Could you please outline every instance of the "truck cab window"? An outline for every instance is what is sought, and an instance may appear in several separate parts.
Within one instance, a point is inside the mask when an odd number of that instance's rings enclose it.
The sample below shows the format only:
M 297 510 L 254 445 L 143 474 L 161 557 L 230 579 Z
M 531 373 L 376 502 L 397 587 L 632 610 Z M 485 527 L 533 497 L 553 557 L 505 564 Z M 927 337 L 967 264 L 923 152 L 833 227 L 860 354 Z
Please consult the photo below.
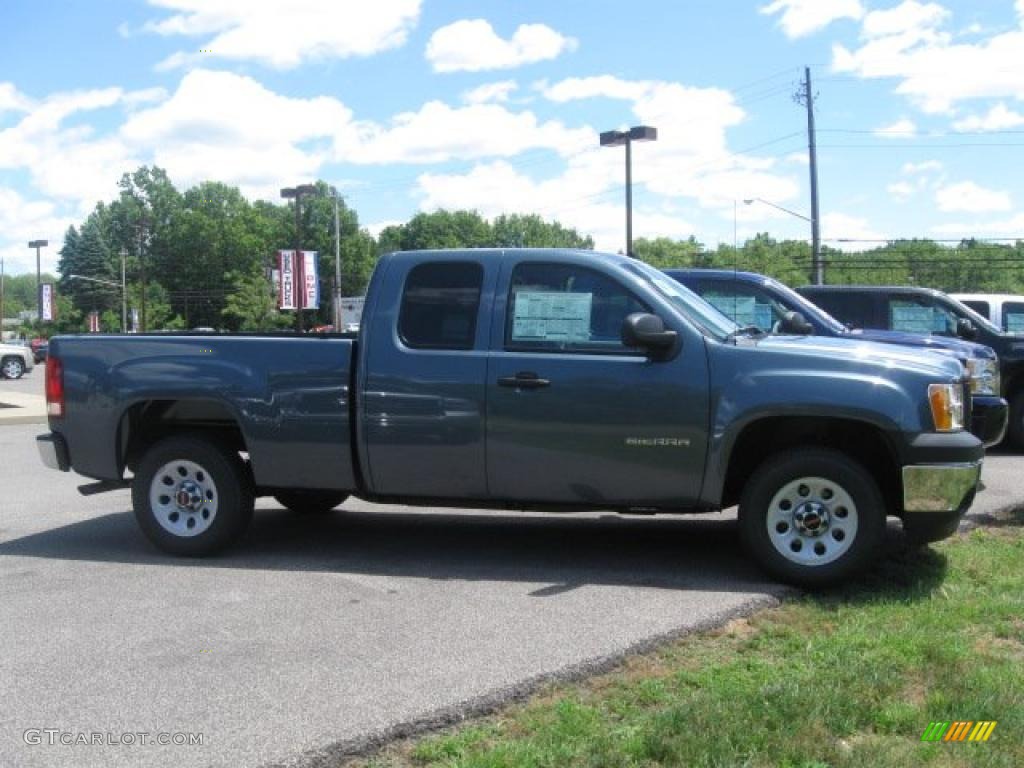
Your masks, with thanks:
M 1003 304 L 1003 330 L 1012 334 L 1024 334 L 1024 302 L 1007 302 Z
M 398 327 L 400 338 L 408 347 L 430 349 L 467 350 L 473 349 L 483 276 L 483 266 L 474 262 L 440 262 L 420 264 L 411 270 L 406 280 L 403 294 Z
M 522 263 L 517 266 L 512 275 L 505 334 L 506 348 L 512 350 L 560 351 L 632 354 L 639 351 L 625 347 L 621 341 L 621 329 L 625 317 L 635 312 L 649 312 L 648 308 L 614 280 L 594 270 L 568 265 Z

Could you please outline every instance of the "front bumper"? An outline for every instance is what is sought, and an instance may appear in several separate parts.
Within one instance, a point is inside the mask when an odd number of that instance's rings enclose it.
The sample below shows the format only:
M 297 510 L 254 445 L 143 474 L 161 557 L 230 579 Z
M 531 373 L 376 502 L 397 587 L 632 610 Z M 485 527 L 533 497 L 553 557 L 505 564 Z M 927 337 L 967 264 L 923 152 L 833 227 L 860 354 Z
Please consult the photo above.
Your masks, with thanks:
M 69 471 L 71 466 L 66 442 L 58 432 L 36 436 L 37 446 L 43 464 L 49 468 L 64 471 Z
M 971 420 L 970 431 L 984 443 L 985 447 L 990 447 L 999 443 L 1003 440 L 1007 429 L 1009 408 L 1006 400 L 1001 397 L 990 395 L 976 395 L 971 398 Z
M 943 512 L 959 514 L 965 513 L 973 501 L 980 479 L 982 460 L 956 463 L 910 465 L 902 467 L 903 493 L 903 510 L 908 513 L 919 512 Z

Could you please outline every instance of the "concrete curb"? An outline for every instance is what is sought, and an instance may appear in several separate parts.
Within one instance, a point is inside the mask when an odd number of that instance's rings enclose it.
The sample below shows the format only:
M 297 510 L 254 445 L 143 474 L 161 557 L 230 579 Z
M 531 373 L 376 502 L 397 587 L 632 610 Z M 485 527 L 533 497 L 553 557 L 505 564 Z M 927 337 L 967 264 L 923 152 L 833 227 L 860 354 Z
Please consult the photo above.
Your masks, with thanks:
M 11 424 L 47 424 L 47 419 L 45 398 L 38 395 L 15 392 L 2 392 L 0 396 L 0 405 L 8 407 L 0 407 L 0 425 Z

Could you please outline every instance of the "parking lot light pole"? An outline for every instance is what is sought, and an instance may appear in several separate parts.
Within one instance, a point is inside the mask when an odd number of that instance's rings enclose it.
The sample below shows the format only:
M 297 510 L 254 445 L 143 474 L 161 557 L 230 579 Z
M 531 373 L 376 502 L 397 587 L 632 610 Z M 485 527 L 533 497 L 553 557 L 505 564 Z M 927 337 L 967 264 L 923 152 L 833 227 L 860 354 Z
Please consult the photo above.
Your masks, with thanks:
M 631 162 L 631 144 L 636 141 L 652 141 L 657 139 L 657 129 L 649 126 L 634 126 L 625 131 L 613 130 L 600 133 L 600 146 L 625 146 L 625 186 L 626 208 L 626 255 L 633 257 L 632 246 L 632 185 Z
M 48 246 L 48 241 L 44 239 L 38 239 L 29 242 L 27 247 L 36 249 L 36 259 L 37 265 L 36 278 L 37 310 L 37 319 L 40 324 L 42 321 L 42 295 L 40 290 L 41 280 L 41 269 L 40 264 L 41 260 L 40 253 L 41 248 Z
M 341 283 L 340 240 L 339 215 L 339 196 L 336 188 L 332 186 L 328 188 L 334 200 L 334 224 L 335 246 L 335 270 L 334 293 L 333 322 L 335 333 L 342 331 L 341 316 L 342 316 L 341 307 L 342 294 Z
M 282 188 L 279 193 L 283 199 L 295 199 L 295 225 L 296 229 L 295 242 L 296 264 L 299 262 L 301 249 L 301 196 L 313 194 L 318 190 L 314 184 L 305 184 L 289 188 Z M 305 284 L 299 286 L 296 314 L 296 332 L 303 333 L 303 319 L 302 315 L 305 298 Z

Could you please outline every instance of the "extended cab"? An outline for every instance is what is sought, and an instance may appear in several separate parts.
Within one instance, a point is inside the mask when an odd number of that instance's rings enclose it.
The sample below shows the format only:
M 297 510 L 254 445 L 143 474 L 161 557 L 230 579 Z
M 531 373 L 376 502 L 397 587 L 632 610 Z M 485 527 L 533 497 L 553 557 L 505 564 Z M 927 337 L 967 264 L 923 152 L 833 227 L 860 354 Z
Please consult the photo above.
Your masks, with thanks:
M 923 349 L 955 357 L 967 367 L 971 385 L 972 416 L 970 430 L 988 447 L 1003 441 L 1007 427 L 1009 405 L 1000 395 L 1000 375 L 997 355 L 990 347 L 960 339 L 894 330 L 851 329 L 810 301 L 782 283 L 764 275 L 736 270 L 710 269 L 670 269 L 665 271 L 739 324 L 753 324 L 767 332 L 776 331 L 787 332 L 791 312 L 799 313 L 799 320 L 805 321 L 804 331 L 827 337 L 879 342 Z
M 625 512 L 697 512 L 739 505 L 740 536 L 759 563 L 779 579 L 816 586 L 850 577 L 879 554 L 887 514 L 899 516 L 909 536 L 923 543 L 950 535 L 975 497 L 984 448 L 962 425 L 970 416 L 967 378 L 957 360 L 898 347 L 825 338 L 768 336 L 741 328 L 657 269 L 626 257 L 564 250 L 456 250 L 394 253 L 381 257 L 370 283 L 358 336 L 200 335 L 77 336 L 52 338 L 46 376 L 50 432 L 38 438 L 44 463 L 99 480 L 86 491 L 119 486 L 129 471 L 135 517 L 156 546 L 179 555 L 207 555 L 235 541 L 250 521 L 254 496 L 273 495 L 290 509 L 330 509 L 351 493 L 377 502 L 550 510 L 609 509 Z
M 1024 449 L 1024 337 L 1004 332 L 973 310 L 940 291 L 918 287 L 894 286 L 853 286 L 807 286 L 797 289 L 804 295 L 842 321 L 859 328 L 909 330 L 947 337 L 958 337 L 978 342 L 992 348 L 999 357 L 1001 392 L 1010 405 L 1007 439 L 1016 449 Z

